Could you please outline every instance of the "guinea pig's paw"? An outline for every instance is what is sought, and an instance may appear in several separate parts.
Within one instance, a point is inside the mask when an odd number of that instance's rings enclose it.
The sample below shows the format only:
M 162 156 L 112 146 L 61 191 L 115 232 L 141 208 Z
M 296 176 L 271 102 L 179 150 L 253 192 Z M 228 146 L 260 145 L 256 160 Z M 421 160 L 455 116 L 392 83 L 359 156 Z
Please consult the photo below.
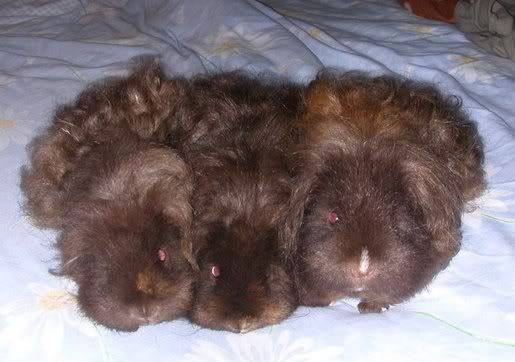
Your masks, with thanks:
M 380 313 L 384 310 L 385 310 L 389 309 L 389 305 L 387 304 L 376 302 L 361 301 L 358 305 L 358 309 L 361 314 L 374 313 Z

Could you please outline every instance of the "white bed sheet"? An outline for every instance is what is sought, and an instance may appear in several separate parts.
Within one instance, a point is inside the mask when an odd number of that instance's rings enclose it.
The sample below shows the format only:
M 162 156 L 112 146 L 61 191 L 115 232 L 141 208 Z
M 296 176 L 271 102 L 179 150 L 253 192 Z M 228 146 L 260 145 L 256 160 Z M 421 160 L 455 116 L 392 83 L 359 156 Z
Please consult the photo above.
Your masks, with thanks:
M 0 273 L 0 361 L 264 361 L 515 361 L 515 63 L 489 54 L 473 45 L 452 25 L 417 18 L 403 10 L 395 1 L 285 0 L 260 2 L 249 0 L 159 0 L 143 1 L 133 0 L 71 1 L 5 0 L 0 2 Z M 204 330 L 182 320 L 143 328 L 132 334 L 112 332 L 83 318 L 77 311 L 73 283 L 49 275 L 48 269 L 57 264 L 52 246 L 56 233 L 35 229 L 21 212 L 22 196 L 19 189 L 19 169 L 26 161 L 25 144 L 47 124 L 56 105 L 71 100 L 86 84 L 95 79 L 125 73 L 129 58 L 143 54 L 160 54 L 169 73 L 187 75 L 206 70 L 243 68 L 255 72 L 270 70 L 300 81 L 309 81 L 321 67 L 364 70 L 376 73 L 392 72 L 437 83 L 442 88 L 463 98 L 464 106 L 478 123 L 486 145 L 488 192 L 477 202 L 478 208 L 463 216 L 463 249 L 427 289 L 408 302 L 379 315 L 358 315 L 355 301 L 344 300 L 324 309 L 301 308 L 284 323 L 242 335 Z

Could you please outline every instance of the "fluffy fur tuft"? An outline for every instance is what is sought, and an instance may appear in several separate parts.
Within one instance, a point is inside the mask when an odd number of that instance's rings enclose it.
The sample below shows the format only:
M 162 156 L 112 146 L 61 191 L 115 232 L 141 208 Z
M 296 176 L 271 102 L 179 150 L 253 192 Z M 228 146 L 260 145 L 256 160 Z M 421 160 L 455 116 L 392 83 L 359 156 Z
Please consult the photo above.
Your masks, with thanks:
M 80 158 L 96 145 L 107 141 L 121 130 L 140 138 L 156 141 L 163 141 L 167 134 L 165 120 L 174 110 L 176 99 L 180 98 L 183 88 L 181 79 L 169 80 L 165 79 L 157 62 L 147 61 L 137 66 L 129 76 L 124 78 L 109 79 L 93 84 L 79 94 L 76 100 L 72 103 L 58 108 L 48 129 L 41 135 L 33 140 L 29 146 L 30 166 L 22 168 L 21 187 L 26 197 L 26 211 L 39 227 L 58 228 L 63 226 L 62 203 L 66 196 L 64 179 L 80 162 Z

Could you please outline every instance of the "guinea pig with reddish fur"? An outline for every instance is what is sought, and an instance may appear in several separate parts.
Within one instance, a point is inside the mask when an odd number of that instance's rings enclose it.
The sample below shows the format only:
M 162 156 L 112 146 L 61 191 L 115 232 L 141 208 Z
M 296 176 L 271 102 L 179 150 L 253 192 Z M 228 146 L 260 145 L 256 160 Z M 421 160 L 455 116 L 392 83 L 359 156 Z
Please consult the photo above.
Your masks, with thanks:
M 307 88 L 305 113 L 300 123 L 302 138 L 296 153 L 297 175 L 291 206 L 291 216 L 284 231 L 297 254 L 296 263 L 301 305 L 323 306 L 343 297 L 361 298 L 358 308 L 360 312 L 378 312 L 392 304 L 403 302 L 425 287 L 460 249 L 460 216 L 466 202 L 478 196 L 485 187 L 482 144 L 475 125 L 465 115 L 455 99 L 445 97 L 432 86 L 397 79 L 389 76 L 377 77 L 350 73 L 337 76 L 322 74 Z
M 66 201 L 64 207 L 67 217 L 57 244 L 61 253 L 61 274 L 72 278 L 78 285 L 78 301 L 82 311 L 89 317 L 103 325 L 117 330 L 132 331 L 142 325 L 153 324 L 186 316 L 191 306 L 194 285 L 197 275 L 185 255 L 190 252 L 189 234 L 192 217 L 190 199 L 193 186 L 189 169 L 176 152 L 165 146 L 134 139 L 128 136 L 114 139 L 93 148 L 67 177 Z

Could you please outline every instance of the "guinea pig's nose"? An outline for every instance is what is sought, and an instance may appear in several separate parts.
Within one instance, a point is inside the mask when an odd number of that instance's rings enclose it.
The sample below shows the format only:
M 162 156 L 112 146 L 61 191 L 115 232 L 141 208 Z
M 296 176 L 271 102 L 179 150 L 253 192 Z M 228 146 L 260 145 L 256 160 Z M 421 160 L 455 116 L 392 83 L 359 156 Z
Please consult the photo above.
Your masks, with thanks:
M 241 318 L 243 319 L 239 319 L 232 322 L 228 329 L 236 333 L 246 333 L 255 329 L 259 327 L 258 323 L 257 322 L 250 318 Z
M 246 333 L 257 328 L 257 324 L 253 321 L 249 319 L 246 318 L 239 321 L 239 333 Z
M 148 314 L 147 308 L 144 304 L 140 306 L 134 306 L 130 311 L 128 316 L 130 320 L 137 324 L 139 326 L 151 324 L 148 318 L 147 312 Z
M 156 324 L 162 321 L 161 309 L 159 308 L 160 307 L 147 305 L 146 303 L 143 303 L 140 308 L 140 314 L 142 319 L 146 321 L 146 324 Z
M 147 305 L 146 304 L 142 304 L 140 307 L 140 314 L 142 319 L 144 319 L 149 325 L 149 309 Z

